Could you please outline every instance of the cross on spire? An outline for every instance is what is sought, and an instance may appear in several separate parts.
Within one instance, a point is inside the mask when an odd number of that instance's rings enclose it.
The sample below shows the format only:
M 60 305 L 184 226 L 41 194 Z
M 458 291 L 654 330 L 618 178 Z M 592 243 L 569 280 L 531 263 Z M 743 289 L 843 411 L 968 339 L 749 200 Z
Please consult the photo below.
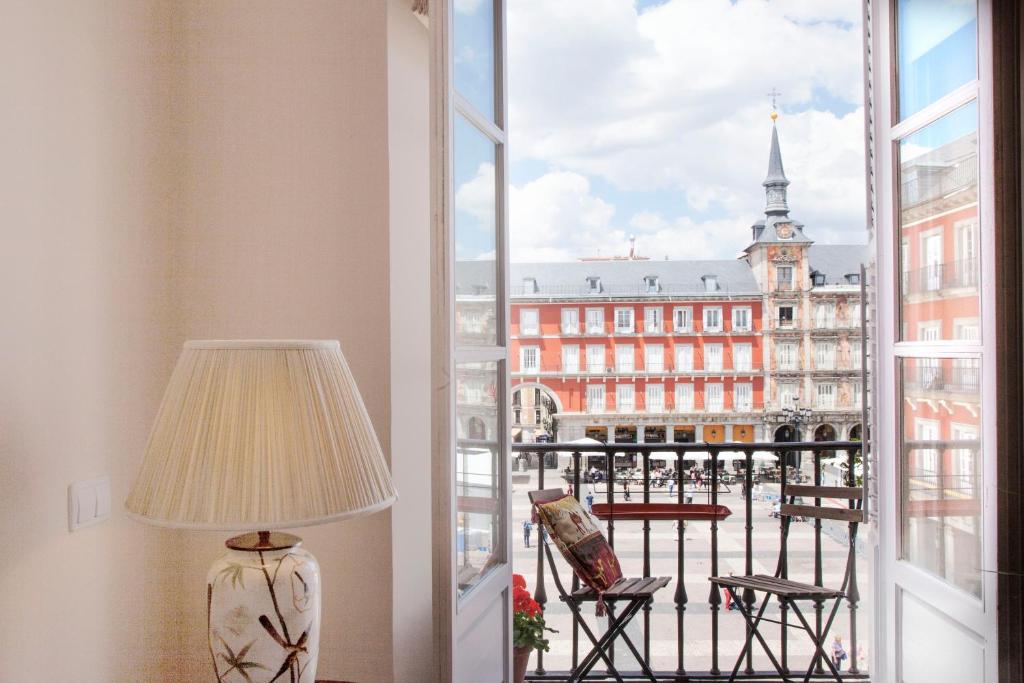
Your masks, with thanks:
M 777 111 L 777 97 L 783 94 L 779 92 L 773 87 L 771 91 L 766 95 L 771 98 L 773 111 Z

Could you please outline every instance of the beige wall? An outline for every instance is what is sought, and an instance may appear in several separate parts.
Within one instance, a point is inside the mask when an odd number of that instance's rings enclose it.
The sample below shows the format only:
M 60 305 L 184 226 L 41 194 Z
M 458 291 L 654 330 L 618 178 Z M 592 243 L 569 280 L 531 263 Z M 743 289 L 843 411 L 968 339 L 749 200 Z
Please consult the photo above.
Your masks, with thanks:
M 0 682 L 205 680 L 208 675 L 203 584 L 207 566 L 220 551 L 222 534 L 159 531 L 127 520 L 120 510 L 180 343 L 196 337 L 319 337 L 340 339 L 386 451 L 390 438 L 388 86 L 387 4 L 371 1 L 282 3 L 226 2 L 176 3 L 127 1 L 5 4 L 0 25 L 0 131 L 2 202 L 0 289 L 0 528 L 8 551 L 0 578 Z M 390 512 L 300 531 L 323 565 L 325 614 L 320 675 L 372 682 L 392 680 L 392 545 Z M 115 515 L 105 524 L 69 534 L 66 529 L 66 486 L 76 479 L 112 474 Z

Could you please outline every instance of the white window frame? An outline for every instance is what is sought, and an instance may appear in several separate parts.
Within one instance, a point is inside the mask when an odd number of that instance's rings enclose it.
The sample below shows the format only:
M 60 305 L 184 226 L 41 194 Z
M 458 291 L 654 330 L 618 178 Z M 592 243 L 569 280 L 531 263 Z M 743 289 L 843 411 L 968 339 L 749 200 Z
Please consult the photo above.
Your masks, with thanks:
M 704 388 L 705 412 L 720 413 L 725 411 L 725 398 L 724 383 L 718 382 L 705 382 Z
M 606 352 L 606 348 L 604 344 L 597 345 L 595 344 L 589 344 L 586 348 L 586 354 L 587 372 L 591 374 L 599 374 L 605 372 Z
M 704 343 L 703 348 L 704 355 L 703 362 L 703 371 L 715 373 L 724 371 L 724 345 L 720 343 Z
M 651 334 L 662 334 L 664 331 L 663 310 L 661 306 L 649 306 L 644 308 L 644 332 Z
M 702 311 L 703 325 L 703 332 L 723 332 L 722 306 L 704 306 Z M 709 323 L 709 314 L 714 314 L 714 316 L 718 321 L 714 324 Z
M 631 373 L 635 372 L 635 349 L 633 344 L 616 344 L 614 348 L 615 363 L 614 368 L 616 373 Z
M 733 345 L 733 360 L 734 370 L 738 372 L 753 372 L 753 343 L 739 343 Z
M 541 364 L 540 351 L 540 347 L 535 345 L 525 345 L 520 347 L 520 372 L 526 374 L 536 374 L 540 372 Z M 527 363 L 527 360 L 531 355 L 534 362 L 530 364 Z
M 661 413 L 665 412 L 664 394 L 664 385 L 660 383 L 648 383 L 645 387 L 645 411 L 649 413 Z
M 694 369 L 694 344 L 676 344 L 674 348 L 674 366 L 675 372 L 692 372 Z
M 540 324 L 539 309 L 535 308 L 521 308 L 519 312 L 520 313 L 519 320 L 520 321 L 519 330 L 520 336 L 540 336 Z M 532 324 L 526 323 L 529 318 Z
M 815 370 L 836 370 L 836 343 L 833 341 L 816 341 L 814 345 Z
M 815 404 L 816 408 L 826 410 L 836 409 L 836 396 L 837 390 L 835 382 L 817 382 L 815 385 Z
M 586 334 L 591 335 L 601 335 L 605 334 L 604 323 L 604 307 L 592 307 L 585 309 L 585 316 Z
M 663 373 L 665 369 L 664 356 L 664 344 L 646 344 L 644 348 L 644 363 L 645 371 L 649 373 Z
M 777 389 L 778 403 L 780 408 L 791 407 L 798 402 L 800 394 L 800 385 L 796 382 L 779 382 Z
M 604 384 L 588 384 L 586 387 L 586 396 L 587 398 L 586 411 L 592 414 L 600 414 L 606 412 L 606 388 Z
M 636 411 L 635 398 L 635 384 L 616 384 L 616 412 L 621 413 L 632 413 Z
M 689 413 L 694 412 L 694 385 L 691 383 L 682 383 L 676 382 L 674 390 L 675 413 Z
M 748 412 L 753 410 L 753 383 L 749 382 L 738 382 L 733 384 L 733 395 L 734 409 L 737 411 Z
M 693 333 L 693 306 L 676 306 L 673 310 L 673 330 L 677 333 Z
M 616 307 L 614 313 L 614 329 L 616 334 L 635 334 L 635 311 L 633 307 Z M 623 319 L 624 315 L 628 320 Z
M 563 307 L 560 314 L 561 328 L 562 335 L 578 335 L 580 330 L 579 309 L 571 307 Z
M 795 370 L 799 369 L 799 343 L 790 341 L 776 342 L 775 347 L 776 365 L 778 370 Z
M 815 329 L 834 329 L 836 326 L 836 307 L 834 302 L 817 302 L 815 305 L 814 315 Z
M 737 332 L 744 332 L 751 331 L 753 325 L 752 310 L 752 306 L 733 306 L 732 311 L 732 331 Z M 745 323 L 738 318 L 745 318 Z
M 577 345 L 571 344 L 562 346 L 562 372 L 567 373 L 579 373 L 580 347 Z

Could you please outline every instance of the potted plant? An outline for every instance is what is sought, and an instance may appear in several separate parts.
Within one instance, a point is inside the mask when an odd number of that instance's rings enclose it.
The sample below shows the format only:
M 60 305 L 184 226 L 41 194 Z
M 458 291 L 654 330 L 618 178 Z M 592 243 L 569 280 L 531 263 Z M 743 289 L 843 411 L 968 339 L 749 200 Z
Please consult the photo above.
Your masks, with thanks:
M 557 632 L 547 627 L 541 606 L 532 597 L 526 587 L 525 577 L 513 573 L 513 646 L 514 650 L 513 669 L 513 683 L 523 683 L 531 652 L 536 649 L 549 651 L 549 640 L 544 635 L 544 631 Z

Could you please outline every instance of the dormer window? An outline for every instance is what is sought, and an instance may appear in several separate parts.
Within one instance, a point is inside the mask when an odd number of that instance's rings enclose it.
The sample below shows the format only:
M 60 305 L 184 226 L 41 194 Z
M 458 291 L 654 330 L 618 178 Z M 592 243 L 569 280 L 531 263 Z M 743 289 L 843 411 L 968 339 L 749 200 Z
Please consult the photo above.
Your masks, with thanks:
M 594 294 L 599 294 L 602 290 L 600 277 L 594 276 L 588 276 L 587 279 L 589 289 L 589 293 Z
M 860 285 L 860 273 L 851 273 L 844 276 L 848 284 L 855 285 Z
M 525 294 L 537 293 L 539 290 L 536 279 L 532 277 L 524 277 L 523 280 L 523 289 Z
M 704 286 L 704 292 L 717 292 L 719 289 L 717 277 L 716 275 L 704 275 L 702 279 Z
M 824 286 L 826 283 L 826 274 L 816 271 L 812 272 L 812 281 L 814 286 Z
M 646 293 L 655 294 L 659 292 L 659 278 L 656 276 L 645 276 L 644 279 Z

